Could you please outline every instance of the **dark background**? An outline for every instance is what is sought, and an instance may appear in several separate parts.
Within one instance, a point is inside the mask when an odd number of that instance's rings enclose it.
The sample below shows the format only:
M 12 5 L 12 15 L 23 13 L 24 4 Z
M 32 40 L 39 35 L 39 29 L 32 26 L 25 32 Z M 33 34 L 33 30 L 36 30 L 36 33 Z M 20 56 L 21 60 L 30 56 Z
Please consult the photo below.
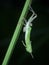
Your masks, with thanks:
M 26 64 L 33 65 L 31 64 L 35 65 L 40 64 L 38 65 L 43 64 L 44 64 L 48 65 L 49 63 L 49 1 L 47 0 L 33 0 L 32 5 L 31 5 L 34 10 L 37 14 L 38 16 L 36 20 L 34 20 L 31 33 L 31 38 L 33 50 L 34 59 L 33 60 L 29 53 L 27 53 L 24 46 L 23 45 L 21 41 L 24 39 L 24 34 L 21 30 L 21 36 L 20 34 L 19 38 L 17 42 L 17 45 L 16 45 L 12 55 L 9 61 L 9 64 L 7 65 L 28 65 Z M 8 47 L 13 34 L 19 18 L 24 4 L 25 2 L 25 0 L 0 0 L 0 65 L 1 65 L 2 62 Z

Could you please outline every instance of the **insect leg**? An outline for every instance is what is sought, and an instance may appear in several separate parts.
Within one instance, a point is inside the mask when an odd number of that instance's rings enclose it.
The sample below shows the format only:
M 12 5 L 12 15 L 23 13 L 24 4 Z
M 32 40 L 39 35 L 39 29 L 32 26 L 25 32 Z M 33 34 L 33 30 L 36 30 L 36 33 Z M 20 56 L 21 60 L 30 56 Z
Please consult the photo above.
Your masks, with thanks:
M 31 53 L 32 58 L 34 58 L 33 54 Z
M 27 21 L 24 17 L 25 24 Z
M 37 19 L 37 15 L 33 16 L 32 14 L 31 18 L 32 22 L 36 17 Z
M 22 42 L 24 46 L 25 48 L 26 46 L 23 41 Z
M 32 5 L 29 5 L 29 9 L 33 14 L 34 16 L 35 14 L 35 13 L 31 6 Z

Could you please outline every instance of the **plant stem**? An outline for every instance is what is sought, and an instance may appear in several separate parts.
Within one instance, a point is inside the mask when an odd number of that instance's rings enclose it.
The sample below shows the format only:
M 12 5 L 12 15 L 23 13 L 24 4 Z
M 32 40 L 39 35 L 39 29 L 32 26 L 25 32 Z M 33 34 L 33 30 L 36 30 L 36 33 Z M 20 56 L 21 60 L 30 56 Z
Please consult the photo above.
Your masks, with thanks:
M 12 38 L 10 42 L 9 46 L 5 55 L 5 57 L 2 63 L 2 65 L 7 65 L 12 54 L 17 41 L 21 31 L 23 24 L 24 23 L 23 18 L 26 17 L 26 13 L 28 12 L 29 5 L 31 4 L 31 0 L 26 0 L 25 4 L 20 17 L 17 25 Z

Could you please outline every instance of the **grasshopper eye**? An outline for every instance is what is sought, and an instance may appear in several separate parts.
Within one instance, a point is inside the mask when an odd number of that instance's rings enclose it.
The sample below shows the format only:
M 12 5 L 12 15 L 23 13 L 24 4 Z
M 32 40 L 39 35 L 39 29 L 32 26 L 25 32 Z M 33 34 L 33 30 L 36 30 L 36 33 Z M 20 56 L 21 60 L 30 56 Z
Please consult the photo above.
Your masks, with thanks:
M 32 26 L 34 24 L 31 23 L 28 25 Z
M 26 32 L 26 27 L 24 27 L 23 30 L 23 32 Z

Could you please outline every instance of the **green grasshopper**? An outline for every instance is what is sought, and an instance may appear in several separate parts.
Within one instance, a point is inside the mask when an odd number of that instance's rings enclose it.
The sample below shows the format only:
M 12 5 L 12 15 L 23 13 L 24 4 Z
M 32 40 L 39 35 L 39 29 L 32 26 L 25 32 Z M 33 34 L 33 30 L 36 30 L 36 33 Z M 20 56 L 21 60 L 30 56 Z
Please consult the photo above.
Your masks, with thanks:
M 23 32 L 25 32 L 25 45 L 23 41 L 22 42 L 26 49 L 26 51 L 30 53 L 33 59 L 32 51 L 32 47 L 30 39 L 30 35 L 32 27 L 31 28 L 32 24 L 31 22 L 37 17 L 37 13 L 36 15 L 32 8 L 30 5 L 30 10 L 33 14 L 31 16 L 28 20 L 28 21 L 24 18 L 25 23 L 26 22 L 24 29 L 23 27 Z

